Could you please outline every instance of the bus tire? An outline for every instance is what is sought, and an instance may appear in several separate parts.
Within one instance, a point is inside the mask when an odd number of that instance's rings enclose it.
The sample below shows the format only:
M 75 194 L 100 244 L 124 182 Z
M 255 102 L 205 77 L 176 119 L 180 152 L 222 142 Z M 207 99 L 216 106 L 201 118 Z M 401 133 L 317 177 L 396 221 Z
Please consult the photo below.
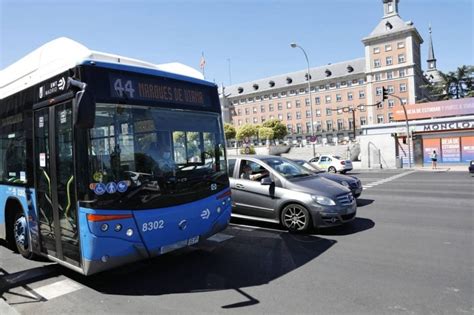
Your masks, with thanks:
M 35 255 L 30 248 L 30 235 L 27 220 L 21 208 L 16 211 L 14 218 L 12 222 L 11 230 L 13 233 L 13 241 L 15 245 L 16 250 L 24 257 L 28 259 L 33 259 Z

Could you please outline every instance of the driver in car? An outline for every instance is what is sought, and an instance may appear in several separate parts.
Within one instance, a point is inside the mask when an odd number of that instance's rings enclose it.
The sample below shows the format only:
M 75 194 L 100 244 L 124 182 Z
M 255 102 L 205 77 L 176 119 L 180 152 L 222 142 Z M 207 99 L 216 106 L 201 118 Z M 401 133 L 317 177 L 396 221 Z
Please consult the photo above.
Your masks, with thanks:
M 263 171 L 262 173 L 252 174 L 252 170 L 250 166 L 248 165 L 244 165 L 243 169 L 243 173 L 241 175 L 241 179 L 245 179 L 255 181 L 261 180 L 260 179 L 269 175 L 268 171 Z

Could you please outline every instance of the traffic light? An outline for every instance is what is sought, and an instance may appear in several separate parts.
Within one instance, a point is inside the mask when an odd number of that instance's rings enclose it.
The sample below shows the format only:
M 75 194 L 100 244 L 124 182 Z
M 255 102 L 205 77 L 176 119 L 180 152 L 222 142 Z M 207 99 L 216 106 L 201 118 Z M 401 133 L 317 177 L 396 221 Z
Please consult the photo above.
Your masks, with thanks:
M 383 87 L 382 88 L 382 102 L 387 99 L 388 99 L 388 97 L 389 93 L 387 88 Z

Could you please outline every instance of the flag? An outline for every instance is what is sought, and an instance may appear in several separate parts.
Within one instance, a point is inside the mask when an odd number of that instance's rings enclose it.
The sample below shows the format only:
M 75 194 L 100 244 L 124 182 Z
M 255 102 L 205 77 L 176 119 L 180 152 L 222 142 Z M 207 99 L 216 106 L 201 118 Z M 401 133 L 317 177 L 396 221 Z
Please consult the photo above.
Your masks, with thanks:
M 203 71 L 206 63 L 203 52 L 201 58 L 200 63 L 200 67 Z

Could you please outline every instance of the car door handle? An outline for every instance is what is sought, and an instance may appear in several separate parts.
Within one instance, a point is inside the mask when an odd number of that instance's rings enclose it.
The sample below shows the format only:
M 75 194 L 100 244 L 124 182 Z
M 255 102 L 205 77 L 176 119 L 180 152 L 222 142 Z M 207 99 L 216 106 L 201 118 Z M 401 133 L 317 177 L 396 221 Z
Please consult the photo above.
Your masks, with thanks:
M 240 189 L 244 189 L 246 187 L 244 185 L 240 184 L 236 184 L 235 187 Z

